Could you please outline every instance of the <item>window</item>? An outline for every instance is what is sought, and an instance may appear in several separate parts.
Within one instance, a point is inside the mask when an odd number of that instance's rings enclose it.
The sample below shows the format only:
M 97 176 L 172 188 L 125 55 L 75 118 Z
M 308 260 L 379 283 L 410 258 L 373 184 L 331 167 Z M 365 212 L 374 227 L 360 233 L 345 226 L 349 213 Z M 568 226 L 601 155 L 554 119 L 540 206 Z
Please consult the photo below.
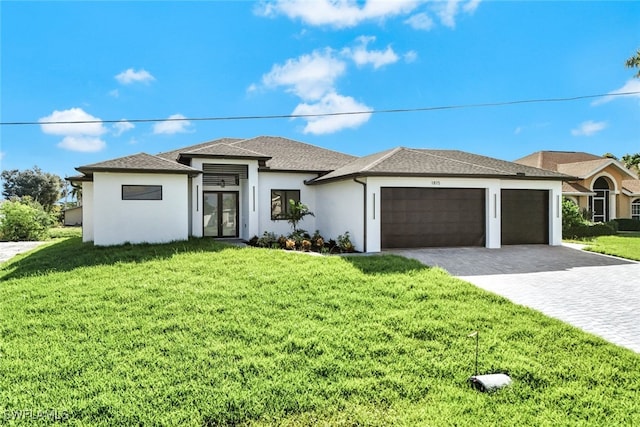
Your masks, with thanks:
M 640 220 L 640 199 L 635 199 L 632 201 L 631 208 L 631 215 L 632 219 Z
M 122 200 L 162 200 L 162 185 L 122 185 Z
M 296 202 L 300 202 L 300 190 L 271 190 L 271 220 L 277 220 L 286 219 L 286 216 L 289 211 L 289 200 L 293 200 Z

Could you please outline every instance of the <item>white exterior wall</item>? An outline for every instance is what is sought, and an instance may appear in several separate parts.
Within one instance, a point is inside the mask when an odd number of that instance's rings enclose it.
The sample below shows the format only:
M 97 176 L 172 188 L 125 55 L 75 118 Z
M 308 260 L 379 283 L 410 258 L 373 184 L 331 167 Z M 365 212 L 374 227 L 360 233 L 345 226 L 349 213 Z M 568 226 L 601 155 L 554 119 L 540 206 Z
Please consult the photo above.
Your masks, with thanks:
M 95 197 L 93 201 L 94 241 L 95 245 L 115 245 L 127 242 L 134 243 L 161 243 L 179 240 L 186 240 L 188 236 L 188 177 L 184 174 L 168 174 L 112 173 L 102 172 L 94 174 L 93 188 Z M 122 200 L 122 185 L 162 185 L 162 200 Z
M 304 184 L 305 180 L 316 178 L 316 174 L 301 173 L 261 172 L 259 178 L 259 184 L 257 188 L 257 203 L 261 208 L 259 214 L 259 226 L 257 231 L 249 236 L 249 238 L 255 235 L 260 236 L 266 231 L 275 233 L 278 235 L 286 235 L 291 233 L 292 229 L 290 224 L 285 220 L 271 220 L 271 190 L 300 190 L 300 199 L 301 203 L 305 204 L 315 216 L 307 216 L 301 222 L 298 227 L 307 231 L 312 235 L 317 228 L 316 221 L 318 216 L 316 200 L 316 187 Z
M 82 211 L 83 218 L 82 227 L 82 236 L 83 242 L 90 242 L 94 240 L 94 220 L 93 216 L 94 198 L 94 186 L 93 182 L 83 182 L 82 187 L 83 210 Z
M 325 239 L 334 239 L 348 231 L 352 242 L 358 251 L 365 251 L 364 224 L 364 214 L 363 210 L 364 200 L 364 186 L 351 180 L 346 180 L 315 186 L 316 190 L 316 227 Z M 368 218 L 371 217 L 371 200 L 368 199 Z M 365 250 L 369 251 L 369 241 Z M 379 247 L 379 242 L 374 247 Z M 364 178 L 359 180 L 365 182 Z

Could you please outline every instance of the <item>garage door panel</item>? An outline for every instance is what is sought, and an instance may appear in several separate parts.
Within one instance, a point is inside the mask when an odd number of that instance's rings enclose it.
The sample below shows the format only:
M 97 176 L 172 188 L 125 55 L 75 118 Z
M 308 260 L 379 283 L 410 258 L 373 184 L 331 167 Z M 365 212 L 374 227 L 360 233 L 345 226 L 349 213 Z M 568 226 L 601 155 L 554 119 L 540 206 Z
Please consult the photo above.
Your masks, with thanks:
M 548 190 L 523 190 L 503 189 L 501 192 L 501 240 L 503 245 L 518 244 L 549 244 L 549 194 Z
M 483 246 L 485 242 L 485 189 L 417 188 L 400 188 L 382 187 L 381 192 L 381 245 L 385 248 L 414 247 L 471 246 Z

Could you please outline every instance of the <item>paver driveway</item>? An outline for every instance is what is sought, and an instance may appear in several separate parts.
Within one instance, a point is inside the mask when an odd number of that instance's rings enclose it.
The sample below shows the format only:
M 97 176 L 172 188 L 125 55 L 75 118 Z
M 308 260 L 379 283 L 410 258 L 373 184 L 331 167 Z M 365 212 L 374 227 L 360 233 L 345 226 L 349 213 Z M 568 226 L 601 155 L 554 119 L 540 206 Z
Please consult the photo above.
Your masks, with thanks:
M 640 353 L 640 263 L 587 252 L 567 246 L 554 247 L 542 245 L 523 245 L 519 246 L 506 246 L 500 249 L 472 248 L 440 248 L 389 250 L 385 252 L 416 259 L 430 266 L 439 266 L 456 276 L 487 290 L 503 296 L 516 303 L 527 306 L 564 321 L 619 345 Z

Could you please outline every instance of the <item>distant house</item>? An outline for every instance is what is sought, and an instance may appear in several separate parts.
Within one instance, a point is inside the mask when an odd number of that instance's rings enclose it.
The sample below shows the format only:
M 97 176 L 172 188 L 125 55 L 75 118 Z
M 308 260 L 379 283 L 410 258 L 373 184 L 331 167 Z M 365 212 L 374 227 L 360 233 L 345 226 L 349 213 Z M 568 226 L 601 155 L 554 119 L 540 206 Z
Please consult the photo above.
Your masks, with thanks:
M 64 210 L 64 220 L 63 222 L 65 226 L 76 226 L 82 224 L 82 217 L 83 215 L 82 210 L 82 206 L 75 206 L 77 207 L 69 208 Z
M 563 183 L 563 195 L 591 213 L 592 220 L 598 222 L 605 222 L 617 218 L 629 218 L 640 219 L 640 181 L 635 173 L 626 168 L 622 163 L 614 159 L 581 152 L 549 151 L 540 151 L 514 161 L 520 164 L 560 172 L 577 178 Z
M 386 248 L 436 246 L 479 246 L 497 248 L 504 244 L 535 243 L 557 245 L 561 243 L 561 209 L 562 181 L 571 178 L 561 173 L 459 151 L 419 149 L 399 147 L 360 158 L 285 138 L 262 136 L 249 139 L 223 138 L 155 155 L 142 153 L 79 167 L 80 176 L 68 179 L 83 185 L 83 239 L 99 245 L 180 240 L 190 237 L 239 238 L 247 240 L 268 231 L 286 235 L 291 230 L 286 218 L 289 200 L 302 201 L 316 216 L 304 218 L 300 227 L 311 232 L 317 230 L 328 239 L 348 232 L 359 251 L 376 252 Z

